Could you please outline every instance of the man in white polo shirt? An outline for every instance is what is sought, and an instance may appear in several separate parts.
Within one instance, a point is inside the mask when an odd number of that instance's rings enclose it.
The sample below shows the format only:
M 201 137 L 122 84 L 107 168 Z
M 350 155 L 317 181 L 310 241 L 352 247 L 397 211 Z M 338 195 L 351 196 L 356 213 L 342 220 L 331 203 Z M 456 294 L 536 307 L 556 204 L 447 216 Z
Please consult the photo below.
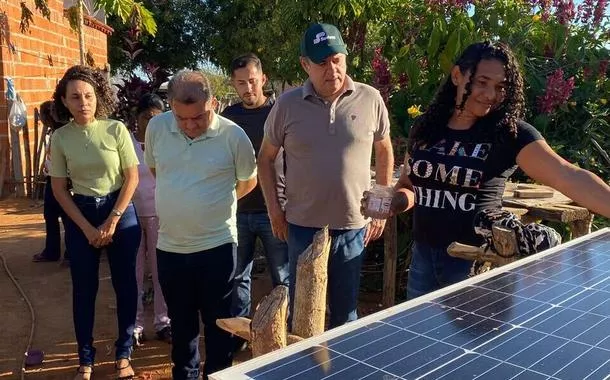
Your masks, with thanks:
M 231 121 L 215 114 L 216 101 L 208 80 L 202 72 L 184 70 L 174 75 L 168 86 L 168 98 L 172 111 L 161 114 L 151 119 L 146 132 L 145 145 L 145 160 L 156 177 L 156 206 L 160 225 L 157 249 L 158 276 L 171 320 L 172 340 L 173 380 L 198 379 L 200 360 L 198 348 L 199 338 L 199 315 L 205 325 L 204 330 L 206 354 L 204 376 L 232 365 L 232 337 L 215 325 L 216 319 L 230 317 L 237 242 L 236 215 L 237 200 L 251 191 L 256 185 L 256 165 L 252 144 L 243 130 Z

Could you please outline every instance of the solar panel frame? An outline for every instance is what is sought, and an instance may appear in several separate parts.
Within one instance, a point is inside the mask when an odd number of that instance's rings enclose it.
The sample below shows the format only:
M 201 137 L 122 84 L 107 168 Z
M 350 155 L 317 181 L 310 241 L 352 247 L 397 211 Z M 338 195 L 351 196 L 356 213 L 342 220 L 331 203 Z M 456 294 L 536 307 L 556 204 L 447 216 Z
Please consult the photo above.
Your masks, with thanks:
M 420 297 L 370 315 L 303 341 L 210 375 L 211 380 L 237 380 L 258 378 L 248 375 L 269 364 L 290 360 L 293 354 L 310 351 L 312 356 L 336 355 L 333 364 L 346 367 L 343 372 L 336 372 L 327 378 L 352 378 L 336 376 L 346 371 L 359 372 L 358 378 L 389 380 L 399 378 L 394 375 L 402 364 L 397 362 L 386 366 L 370 364 L 360 367 L 359 359 L 374 360 L 371 355 L 388 343 L 397 344 L 393 348 L 415 345 L 412 339 L 418 339 L 418 350 L 410 354 L 409 363 L 438 355 L 436 359 L 400 376 L 427 378 L 441 367 L 454 371 L 443 376 L 448 379 L 471 375 L 478 368 L 488 368 L 485 377 L 493 378 L 515 371 L 515 378 L 554 378 L 526 367 L 521 368 L 504 360 L 493 352 L 501 345 L 510 344 L 514 334 L 525 334 L 532 343 L 518 351 L 531 350 L 533 355 L 523 355 L 523 360 L 534 360 L 534 366 L 547 368 L 565 363 L 569 359 L 575 363 L 589 353 L 594 360 L 602 361 L 606 346 L 610 354 L 610 337 L 602 341 L 600 350 L 593 350 L 587 345 L 599 337 L 592 328 L 580 334 L 589 341 L 574 341 L 576 327 L 568 328 L 572 322 L 584 326 L 603 323 L 610 330 L 610 310 L 610 300 L 600 305 L 587 304 L 587 296 L 574 299 L 575 289 L 585 286 L 587 292 L 610 291 L 610 270 L 596 269 L 604 265 L 610 269 L 610 256 L 569 255 L 570 249 L 577 248 L 586 251 L 601 237 L 608 234 L 607 246 L 610 253 L 610 227 L 593 233 Z M 463 318 L 463 332 L 472 329 L 473 341 L 441 341 L 438 336 L 448 333 L 432 319 L 445 315 L 434 308 L 443 307 L 453 308 L 457 318 Z M 345 352 L 338 353 L 333 349 L 367 326 L 377 339 L 349 352 L 349 357 L 342 357 Z M 311 365 L 298 371 L 301 355 L 286 367 L 294 378 L 315 379 Z M 570 346 L 572 352 L 584 351 L 577 358 L 566 358 L 561 356 L 565 350 L 557 349 L 544 356 L 533 356 L 534 351 L 546 346 L 553 347 L 560 344 L 559 348 Z M 563 318 L 571 322 L 553 331 L 563 335 L 557 336 L 530 329 L 530 325 L 549 330 L 553 327 L 543 325 L 550 318 Z M 511 308 L 494 315 L 493 306 L 521 292 L 525 297 Z M 560 304 L 566 302 L 586 316 L 585 320 L 571 319 L 577 314 L 571 309 L 552 308 L 548 310 L 543 308 L 555 303 Z M 459 308 L 466 304 L 480 306 L 482 316 Z M 470 350 L 485 348 L 486 355 L 465 355 L 460 349 Z M 610 355 L 607 361 L 601 363 L 598 371 L 610 371 Z M 566 365 L 557 369 L 557 374 L 580 367 Z M 442 339 L 466 339 L 467 334 L 455 334 Z M 400 324 L 402 318 L 411 323 L 407 332 Z M 502 290 L 515 285 L 520 288 L 513 291 L 508 289 L 503 297 Z M 492 346 L 498 336 L 508 340 Z M 368 331 L 363 331 L 358 339 L 366 340 Z M 384 357 L 381 351 L 377 359 L 382 364 Z M 541 260 L 561 252 L 555 259 Z M 318 345 L 329 342 L 330 350 Z M 568 268 L 561 268 L 566 261 L 570 261 Z M 528 294 L 545 299 L 528 298 Z M 452 294 L 457 291 L 467 289 L 464 293 Z M 599 313 L 588 313 L 595 310 L 599 307 Z M 432 338 L 425 334 L 439 334 Z M 385 370 L 393 366 L 395 372 Z M 579 271 L 592 265 L 592 269 Z M 503 321 L 512 314 L 514 318 Z M 557 312 L 566 313 L 557 317 Z

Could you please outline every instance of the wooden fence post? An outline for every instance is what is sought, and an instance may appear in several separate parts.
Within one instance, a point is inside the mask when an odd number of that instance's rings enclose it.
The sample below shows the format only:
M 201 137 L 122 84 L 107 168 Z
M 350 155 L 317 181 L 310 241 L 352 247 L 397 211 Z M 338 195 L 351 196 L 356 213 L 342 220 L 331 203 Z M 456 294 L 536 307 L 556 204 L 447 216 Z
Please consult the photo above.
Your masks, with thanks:
M 305 338 L 311 337 L 323 333 L 325 329 L 326 305 L 326 299 L 328 276 L 328 260 L 331 244 L 328 227 L 326 226 L 315 234 L 311 245 L 300 255 L 298 260 L 295 286 L 294 315 L 292 321 L 292 332 L 296 335 Z
M 257 357 L 269 352 L 285 347 L 287 343 L 287 320 L 288 288 L 285 286 L 276 286 L 271 293 L 262 300 L 257 309 L 251 324 L 252 352 L 253 357 Z
M 384 234 L 384 258 L 383 281 L 383 285 L 382 302 L 383 308 L 389 308 L 395 304 L 396 284 L 397 250 L 398 252 L 397 235 L 397 216 L 392 216 L 386 222 Z

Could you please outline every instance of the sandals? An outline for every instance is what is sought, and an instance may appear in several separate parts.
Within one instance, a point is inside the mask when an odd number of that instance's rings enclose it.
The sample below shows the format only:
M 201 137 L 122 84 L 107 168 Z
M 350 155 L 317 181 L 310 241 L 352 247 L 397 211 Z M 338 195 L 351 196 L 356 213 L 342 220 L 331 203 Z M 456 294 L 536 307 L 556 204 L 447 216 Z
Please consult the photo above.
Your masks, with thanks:
M 128 358 L 122 358 L 116 361 L 115 362 L 115 370 L 117 371 L 117 375 L 116 379 L 119 380 L 134 380 L 135 378 L 135 372 L 134 372 L 131 364 L 131 360 Z M 122 370 L 129 369 L 127 368 L 131 368 L 133 373 L 131 375 L 123 376 L 119 376 L 119 374 Z M 121 367 L 119 366 L 119 362 L 124 359 L 127 363 L 127 364 Z
M 93 366 L 91 365 L 80 365 L 76 370 L 77 373 L 73 380 L 90 380 L 92 376 L 93 370 Z

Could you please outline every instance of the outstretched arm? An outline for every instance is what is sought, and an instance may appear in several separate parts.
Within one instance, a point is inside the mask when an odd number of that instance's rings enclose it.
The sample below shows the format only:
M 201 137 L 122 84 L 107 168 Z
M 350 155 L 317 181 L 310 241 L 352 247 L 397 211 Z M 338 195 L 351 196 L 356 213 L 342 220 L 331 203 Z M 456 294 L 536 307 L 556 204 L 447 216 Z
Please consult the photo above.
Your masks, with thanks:
M 595 174 L 580 168 L 570 163 L 561 157 L 543 140 L 537 140 L 526 145 L 517 156 L 517 163 L 526 174 L 536 181 L 554 188 L 584 207 L 597 214 L 610 218 L 610 186 Z

